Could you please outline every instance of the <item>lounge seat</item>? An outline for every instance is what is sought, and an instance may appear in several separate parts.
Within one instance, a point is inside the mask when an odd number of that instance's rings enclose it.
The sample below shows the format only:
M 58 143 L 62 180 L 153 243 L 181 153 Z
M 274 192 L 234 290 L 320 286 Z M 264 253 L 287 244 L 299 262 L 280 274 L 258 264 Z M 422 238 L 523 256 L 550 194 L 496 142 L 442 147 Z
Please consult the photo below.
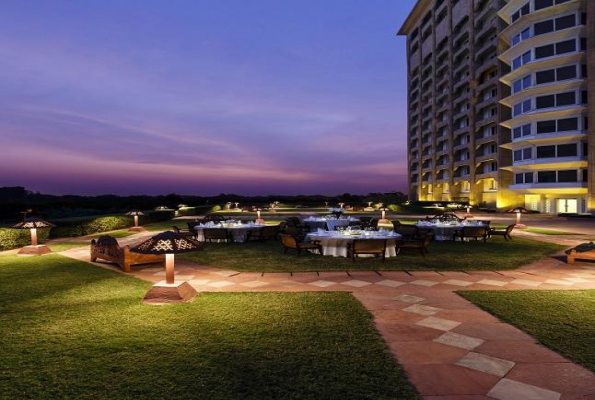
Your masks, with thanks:
M 110 236 L 105 235 L 91 241 L 90 256 L 91 261 L 95 263 L 97 259 L 105 260 L 119 265 L 122 270 L 127 273 L 131 272 L 131 265 L 137 265 L 155 263 L 163 263 L 165 260 L 165 255 L 142 254 L 133 252 L 130 251 L 130 246 L 120 247 L 116 239 Z
M 467 237 L 467 239 L 473 239 L 476 241 L 482 239 L 485 243 L 487 240 L 489 231 L 487 227 L 483 226 L 479 227 L 480 226 L 465 226 L 453 234 L 453 239 L 455 242 L 458 237 L 463 243 Z
M 489 237 L 496 236 L 503 236 L 506 241 L 511 240 L 512 240 L 511 232 L 512 232 L 515 226 L 514 224 L 508 226 L 504 229 L 500 229 L 492 228 L 489 230 L 488 235 Z

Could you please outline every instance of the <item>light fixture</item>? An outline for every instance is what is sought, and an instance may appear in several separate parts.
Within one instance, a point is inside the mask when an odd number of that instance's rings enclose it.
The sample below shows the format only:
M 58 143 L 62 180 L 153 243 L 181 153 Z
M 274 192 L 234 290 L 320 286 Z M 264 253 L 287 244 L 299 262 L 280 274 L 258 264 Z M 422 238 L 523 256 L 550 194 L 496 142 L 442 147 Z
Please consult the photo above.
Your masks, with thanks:
M 197 293 L 195 289 L 186 281 L 175 281 L 175 254 L 190 252 L 201 250 L 204 244 L 178 233 L 167 231 L 154 236 L 129 250 L 141 254 L 150 254 L 165 255 L 165 280 L 154 285 L 152 289 L 145 295 L 144 302 L 156 304 L 184 302 L 193 298 Z
M 525 207 L 515 207 L 515 208 L 508 210 L 507 213 L 516 213 L 516 223 L 515 227 L 521 229 L 527 228 L 526 227 L 526 225 L 522 224 L 521 223 L 521 214 L 525 214 L 529 213 L 529 209 L 528 211 Z
M 37 228 L 48 228 L 56 226 L 37 217 L 30 217 L 32 218 L 27 218 L 23 221 L 13 226 L 14 229 L 29 229 L 31 237 L 31 245 L 23 247 L 17 254 L 22 256 L 26 255 L 38 256 L 41 255 L 51 253 L 51 249 L 44 245 L 38 245 Z
M 125 214 L 128 216 L 133 216 L 134 218 L 134 227 L 130 228 L 129 231 L 132 232 L 143 232 L 147 230 L 139 225 L 139 216 L 143 216 L 145 215 L 142 211 L 138 210 L 132 210 Z
M 264 224 L 265 222 L 261 217 L 261 211 L 263 211 L 263 209 L 259 207 L 254 207 L 254 209 L 257 213 L 257 217 L 256 222 L 258 224 Z
M 380 219 L 379 223 L 389 223 L 389 222 L 386 218 L 386 211 L 390 210 L 386 207 L 382 206 L 378 208 L 379 212 L 380 210 L 382 214 L 381 221 Z

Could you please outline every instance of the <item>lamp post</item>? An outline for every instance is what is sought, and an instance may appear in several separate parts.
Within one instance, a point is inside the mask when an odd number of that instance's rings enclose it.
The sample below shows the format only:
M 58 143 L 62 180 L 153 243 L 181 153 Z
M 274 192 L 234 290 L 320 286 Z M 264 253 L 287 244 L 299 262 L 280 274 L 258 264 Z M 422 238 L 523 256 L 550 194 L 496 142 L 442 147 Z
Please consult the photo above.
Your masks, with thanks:
M 203 244 L 195 240 L 174 232 L 168 231 L 156 235 L 135 247 L 130 251 L 143 254 L 163 254 L 165 257 L 164 263 L 166 280 L 155 284 L 144 297 L 143 301 L 147 303 L 157 304 L 176 303 L 185 302 L 190 300 L 198 294 L 195 289 L 186 281 L 175 281 L 175 254 L 196 251 L 202 249 Z
M 381 210 L 382 216 L 379 222 L 379 223 L 383 223 L 386 224 L 390 222 L 387 218 L 386 220 L 386 211 L 388 210 L 390 210 L 386 207 L 383 206 L 379 208 L 380 212 Z
M 133 216 L 134 218 L 134 227 L 131 228 L 127 231 L 132 232 L 143 232 L 147 230 L 139 225 L 139 216 L 143 216 L 145 215 L 142 211 L 138 210 L 132 210 L 125 214 L 128 216 Z
M 508 210 L 507 213 L 515 213 L 516 215 L 516 223 L 515 228 L 521 229 L 525 229 L 526 225 L 522 224 L 521 221 L 521 214 L 524 214 L 529 213 L 529 209 L 528 211 L 525 207 L 515 207 L 515 208 Z
M 51 249 L 47 246 L 38 244 L 37 229 L 40 228 L 48 228 L 56 226 L 35 216 L 31 218 L 27 218 L 23 221 L 13 226 L 14 229 L 29 229 L 31 237 L 31 245 L 23 247 L 18 253 L 18 255 L 25 256 L 39 256 L 45 254 L 51 253 Z
M 256 222 L 258 224 L 263 224 L 266 222 L 261 218 L 261 214 L 262 208 L 258 207 L 256 207 L 254 208 L 257 213 L 257 217 Z
M 466 207 L 466 217 L 470 217 L 471 215 L 471 207 L 472 206 L 468 205 Z

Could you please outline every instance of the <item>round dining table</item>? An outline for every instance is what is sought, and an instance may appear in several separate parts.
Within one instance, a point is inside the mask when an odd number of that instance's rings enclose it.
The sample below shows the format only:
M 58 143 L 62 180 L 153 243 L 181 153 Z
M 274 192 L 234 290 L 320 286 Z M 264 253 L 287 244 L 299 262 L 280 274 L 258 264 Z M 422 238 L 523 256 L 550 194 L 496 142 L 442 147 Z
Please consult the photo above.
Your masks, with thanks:
M 305 240 L 319 243 L 322 248 L 323 256 L 344 257 L 348 257 L 348 245 L 355 240 L 383 239 L 387 239 L 387 247 L 385 257 L 395 257 L 397 254 L 396 246 L 397 242 L 402 236 L 394 232 L 365 232 L 359 235 L 347 234 L 339 231 L 319 232 L 308 233 Z M 366 255 L 359 255 L 360 257 Z
M 347 218 L 326 218 L 322 217 L 316 218 L 317 217 L 312 217 L 302 220 L 303 224 L 308 227 L 310 231 L 315 231 L 318 229 L 325 229 L 329 231 L 335 231 L 339 227 L 348 227 L 350 222 L 359 222 L 359 220 L 351 217 Z
M 420 221 L 415 224 L 419 230 L 424 230 L 431 231 L 434 235 L 434 240 L 439 241 L 450 241 L 454 240 L 454 234 L 461 229 L 466 226 L 475 226 L 482 227 L 487 225 L 479 223 L 456 223 L 448 222 L 444 223 L 440 222 L 432 222 Z
M 228 230 L 231 234 L 234 242 L 242 243 L 247 241 L 248 232 L 261 229 L 266 225 L 262 224 L 227 224 L 223 224 L 205 225 L 198 225 L 193 228 L 196 232 L 197 240 L 203 242 L 205 242 L 204 229 L 224 229 Z

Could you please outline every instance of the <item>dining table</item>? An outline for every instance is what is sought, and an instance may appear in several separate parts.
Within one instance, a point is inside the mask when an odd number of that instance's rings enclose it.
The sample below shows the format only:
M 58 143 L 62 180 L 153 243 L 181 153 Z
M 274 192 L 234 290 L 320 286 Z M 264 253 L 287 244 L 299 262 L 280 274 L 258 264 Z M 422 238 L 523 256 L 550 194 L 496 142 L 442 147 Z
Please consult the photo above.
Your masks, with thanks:
M 242 243 L 247 241 L 248 232 L 261 229 L 266 225 L 251 222 L 247 223 L 235 223 L 237 222 L 229 223 L 216 223 L 208 222 L 210 223 L 196 225 L 194 229 L 196 232 L 197 241 L 205 242 L 204 229 L 225 229 L 230 232 L 234 242 Z
M 434 236 L 434 240 L 439 241 L 450 241 L 454 240 L 454 233 L 466 226 L 476 226 L 481 227 L 488 226 L 480 222 L 467 221 L 467 220 L 461 222 L 457 221 L 447 221 L 445 222 L 437 220 L 420 220 L 415 225 L 420 231 L 431 231 Z
M 339 227 L 348 227 L 351 222 L 359 222 L 359 219 L 351 217 L 342 217 L 338 218 L 332 217 L 310 217 L 302 220 L 303 224 L 308 227 L 311 232 L 320 229 L 325 229 L 329 231 L 335 231 Z
M 327 231 L 319 230 L 306 235 L 306 240 L 312 242 L 317 242 L 321 247 L 324 256 L 343 257 L 348 257 L 348 247 L 355 239 L 360 240 L 383 239 L 387 240 L 387 247 L 385 257 L 395 257 L 398 252 L 396 248 L 397 243 L 403 236 L 392 231 Z M 361 257 L 366 255 L 359 255 Z

